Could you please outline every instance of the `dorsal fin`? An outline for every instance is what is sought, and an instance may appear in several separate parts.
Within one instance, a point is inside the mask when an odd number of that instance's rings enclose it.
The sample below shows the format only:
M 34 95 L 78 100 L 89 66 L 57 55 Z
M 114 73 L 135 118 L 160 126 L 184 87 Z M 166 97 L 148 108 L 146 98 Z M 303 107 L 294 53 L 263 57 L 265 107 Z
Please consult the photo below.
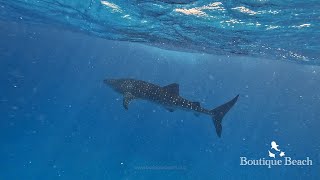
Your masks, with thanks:
M 192 102 L 193 104 L 199 107 L 200 107 L 200 102 Z
M 179 85 L 176 83 L 172 83 L 174 84 L 170 84 L 168 85 L 163 87 L 164 89 L 170 93 L 175 95 L 179 95 Z

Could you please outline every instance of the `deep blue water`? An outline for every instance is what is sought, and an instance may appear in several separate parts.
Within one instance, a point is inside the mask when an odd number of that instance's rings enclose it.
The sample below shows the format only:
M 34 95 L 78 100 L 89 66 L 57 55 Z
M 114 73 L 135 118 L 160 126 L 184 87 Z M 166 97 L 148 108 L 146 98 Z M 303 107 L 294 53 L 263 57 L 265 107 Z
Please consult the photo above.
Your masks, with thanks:
M 204 39 L 193 37 L 205 46 L 196 45 L 191 41 L 168 40 L 170 46 L 157 48 L 158 44 L 149 39 L 161 39 L 155 31 L 150 31 L 139 40 L 141 33 L 127 29 L 127 33 L 122 31 L 107 35 L 110 31 L 106 30 L 102 36 L 74 24 L 62 23 L 60 19 L 49 18 L 50 14 L 41 15 L 32 1 L 0 1 L 0 5 L 12 8 L 1 11 L 0 32 L 0 76 L 1 80 L 0 97 L 0 179 L 8 180 L 15 179 L 77 179 L 214 179 L 320 179 L 320 138 L 318 130 L 320 125 L 320 68 L 318 64 L 319 54 L 318 47 L 319 23 L 312 17 L 319 17 L 316 11 L 303 18 L 297 23 L 310 22 L 310 26 L 298 30 L 282 29 L 283 36 L 295 37 L 307 44 L 294 43 L 288 39 L 280 44 L 273 44 L 278 41 L 269 39 L 267 31 L 259 32 L 256 28 L 251 31 L 266 36 L 275 47 L 292 48 L 310 59 L 307 63 L 296 58 L 279 58 L 274 51 L 255 53 L 254 47 L 250 53 L 223 53 L 235 48 L 239 52 L 249 49 L 236 47 L 227 41 L 217 42 L 220 46 L 214 46 Z M 240 94 L 239 100 L 223 120 L 223 131 L 221 139 L 217 137 L 210 117 L 203 115 L 196 117 L 192 113 L 179 110 L 171 112 L 160 106 L 144 101 L 133 101 L 127 112 L 122 106 L 122 97 L 103 84 L 103 79 L 110 78 L 133 78 L 143 80 L 164 86 L 174 82 L 180 84 L 180 95 L 194 101 L 200 101 L 202 106 L 211 109 Z M 297 159 L 311 158 L 313 162 L 313 166 L 275 166 L 270 169 L 264 166 L 240 166 L 240 157 L 273 159 L 268 157 L 271 141 L 276 141 L 287 156 Z M 174 1 L 164 1 L 172 6 L 184 6 Z M 306 7 L 313 9 L 320 6 L 316 2 Z M 199 47 L 209 46 L 210 51 L 199 51 Z M 20 23 L 19 18 L 25 10 L 25 17 Z M 136 40 L 153 46 L 148 46 L 142 43 L 127 42 Z M 230 29 L 223 32 L 232 34 L 236 31 Z M 204 23 L 195 19 L 189 23 Z M 304 6 L 288 7 L 298 10 Z M 122 22 L 114 18 L 114 24 Z M 112 38 L 117 35 L 127 37 Z M 145 4 L 150 1 L 138 1 Z M 147 31 L 143 26 L 140 31 Z M 212 37 L 204 32 L 204 36 Z M 106 39 L 123 40 L 116 41 Z

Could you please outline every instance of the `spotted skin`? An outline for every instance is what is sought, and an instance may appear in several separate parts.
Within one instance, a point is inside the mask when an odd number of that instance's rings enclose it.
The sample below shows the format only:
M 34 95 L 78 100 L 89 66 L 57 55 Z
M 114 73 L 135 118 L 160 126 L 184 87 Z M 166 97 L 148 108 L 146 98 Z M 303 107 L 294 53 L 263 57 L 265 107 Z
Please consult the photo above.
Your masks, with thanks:
M 214 122 L 218 136 L 220 137 L 222 129 L 221 122 L 223 117 L 230 109 L 234 104 L 237 100 L 238 96 L 237 96 L 232 100 L 227 103 L 216 108 L 212 110 L 208 110 L 201 107 L 199 103 L 190 101 L 184 98 L 179 95 L 179 85 L 174 83 L 167 86 L 162 87 L 154 84 L 139 80 L 131 79 L 107 79 L 103 82 L 119 93 L 124 94 L 123 106 L 127 109 L 130 102 L 135 99 L 140 99 L 150 101 L 163 106 L 172 112 L 175 109 L 181 109 L 187 111 L 192 111 L 198 114 L 200 113 L 212 116 L 214 118 Z

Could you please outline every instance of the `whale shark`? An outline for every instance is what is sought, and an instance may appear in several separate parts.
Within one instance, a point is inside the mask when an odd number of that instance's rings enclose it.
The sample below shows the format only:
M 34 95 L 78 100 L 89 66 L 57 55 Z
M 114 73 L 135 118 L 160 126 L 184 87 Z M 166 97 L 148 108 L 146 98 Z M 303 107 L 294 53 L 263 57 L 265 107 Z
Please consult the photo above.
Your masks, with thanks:
M 180 96 L 179 90 L 179 86 L 176 82 L 162 87 L 158 85 L 150 83 L 145 81 L 132 79 L 105 79 L 103 82 L 117 92 L 123 95 L 123 106 L 127 111 L 129 105 L 131 101 L 136 99 L 145 100 L 161 105 L 171 112 L 177 109 L 181 109 L 187 111 L 193 111 L 196 115 L 203 114 L 211 116 L 213 122 L 216 129 L 216 132 L 219 138 L 221 137 L 222 129 L 222 119 L 226 114 L 234 105 L 238 99 L 239 95 L 236 96 L 231 100 L 211 110 L 206 109 L 202 107 L 199 102 L 194 102 L 186 99 Z

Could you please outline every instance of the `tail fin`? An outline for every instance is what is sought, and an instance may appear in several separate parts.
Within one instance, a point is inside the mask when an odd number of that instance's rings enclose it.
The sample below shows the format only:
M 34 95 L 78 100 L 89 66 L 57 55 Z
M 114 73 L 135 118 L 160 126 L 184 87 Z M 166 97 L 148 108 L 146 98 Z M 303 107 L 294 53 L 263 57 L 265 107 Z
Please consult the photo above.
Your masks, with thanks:
M 239 96 L 238 94 L 236 97 L 235 97 L 230 101 L 212 110 L 211 111 L 211 112 L 213 116 L 213 120 L 216 130 L 218 137 L 221 137 L 222 130 L 222 126 L 221 124 L 222 120 L 225 115 L 233 106 L 236 102 Z

